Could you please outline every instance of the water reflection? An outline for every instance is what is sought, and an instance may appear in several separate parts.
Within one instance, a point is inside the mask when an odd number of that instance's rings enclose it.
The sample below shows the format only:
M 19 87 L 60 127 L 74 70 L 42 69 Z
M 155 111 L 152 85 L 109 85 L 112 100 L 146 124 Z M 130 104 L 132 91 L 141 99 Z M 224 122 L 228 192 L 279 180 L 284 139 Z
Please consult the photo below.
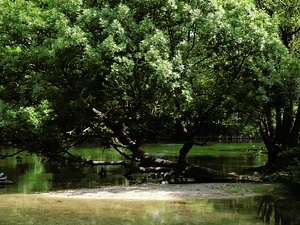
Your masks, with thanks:
M 260 200 L 258 210 L 257 209 L 258 218 L 266 224 L 285 225 L 296 225 L 300 224 L 300 217 L 299 213 L 300 205 L 300 200 L 297 201 L 297 200 L 285 198 L 280 198 L 272 196 L 263 196 Z
M 35 156 L 29 156 L 19 160 L 14 158 L 1 161 L 0 172 L 5 172 L 9 179 L 15 182 L 15 185 L 0 189 L 0 224 L 207 224 L 242 224 L 289 225 L 300 224 L 299 213 L 300 203 L 295 200 L 285 199 L 268 196 L 249 198 L 213 199 L 186 201 L 123 201 L 63 199 L 50 199 L 36 195 L 8 194 L 16 193 L 46 192 L 50 190 L 56 190 L 89 187 L 96 187 L 116 185 L 130 185 L 130 182 L 121 175 L 126 171 L 122 167 L 106 166 L 107 176 L 102 178 L 98 175 L 102 167 L 88 167 L 77 170 L 72 167 L 56 168 L 46 164 L 42 164 L 39 158 Z M 252 167 L 264 164 L 265 157 L 249 156 L 237 151 L 225 152 L 220 151 L 210 152 L 210 155 L 204 153 L 202 149 L 190 153 L 187 160 L 191 163 L 207 166 L 227 172 L 241 173 L 245 167 Z M 83 148 L 73 150 L 78 153 L 97 160 L 116 161 L 120 159 L 117 153 L 110 151 L 103 155 L 97 149 Z M 176 150 L 167 148 L 163 150 L 155 148 L 150 151 L 154 154 L 175 160 L 178 148 L 176 145 Z
M 264 165 L 265 161 L 265 157 L 240 154 L 241 155 L 228 155 L 224 154 L 224 155 L 211 156 L 207 155 L 197 156 L 189 156 L 188 158 L 188 162 L 198 165 L 202 165 L 213 169 L 222 171 L 226 173 L 235 172 L 239 174 L 247 173 L 246 172 L 245 168 L 246 169 L 258 166 L 259 165 Z
M 12 170 L 5 168 L 0 167 L 0 171 L 5 171 L 5 173 L 15 184 L 8 186 L 0 191 L 0 192 L 5 193 L 21 193 L 44 192 L 55 190 L 99 187 L 116 185 L 127 186 L 139 182 L 143 179 L 145 175 L 135 175 L 134 180 L 129 180 L 125 178 L 122 174 L 124 174 L 124 168 L 120 167 L 114 167 L 108 166 L 106 167 L 107 173 L 107 177 L 102 177 L 98 175 L 100 168 L 92 168 L 88 167 L 82 169 L 85 174 L 84 176 L 81 171 L 77 170 L 71 167 L 62 168 L 58 171 L 52 171 L 51 169 L 37 161 L 32 164 L 36 165 L 34 167 L 41 167 L 38 169 L 34 169 L 31 164 L 23 166 L 17 167 Z M 24 166 L 28 169 L 23 170 Z
M 125 168 L 118 166 L 105 166 L 106 173 L 106 177 L 98 176 L 102 167 L 85 167 L 78 170 L 71 166 L 62 168 L 51 166 L 46 163 L 42 164 L 40 160 L 37 156 L 32 155 L 20 158 L 10 158 L 5 160 L 1 160 L 0 168 L 0 172 L 5 172 L 6 176 L 16 184 L 0 191 L 3 193 L 28 193 L 38 191 L 46 191 L 53 190 L 96 187 L 116 185 L 129 185 L 138 181 L 136 180 L 128 180 L 121 175 L 125 173 Z M 265 162 L 263 157 L 245 155 L 242 151 L 226 151 L 201 148 L 194 148 L 187 157 L 188 162 L 208 167 L 226 172 L 234 172 L 241 173 L 245 167 L 261 166 Z M 89 147 L 87 148 L 74 148 L 73 153 L 81 155 L 87 158 L 98 160 L 117 161 L 123 159 L 116 151 L 108 150 L 102 155 L 103 149 L 95 147 Z M 168 159 L 176 160 L 178 149 L 180 149 L 180 145 L 150 145 L 145 147 L 151 154 Z M 136 179 L 142 179 L 143 177 L 136 176 Z
M 157 201 L 113 200 L 80 199 L 64 198 L 60 199 L 43 195 L 29 194 L 25 195 L 17 194 L 11 195 L 0 195 L 0 224 L 63 224 L 161 224 L 192 224 L 209 225 L 215 224 L 230 225 L 234 224 L 249 225 L 294 225 L 299 224 L 299 215 L 297 215 L 297 208 L 290 209 L 284 208 L 292 212 L 282 217 L 280 221 L 275 219 L 275 214 L 270 215 L 269 221 L 262 220 L 261 215 L 258 211 L 260 210 L 261 202 L 264 202 L 264 197 L 239 198 L 227 199 L 208 199 L 184 201 Z M 282 211 L 281 204 L 273 203 L 273 209 L 277 207 Z M 298 203 L 289 202 L 292 205 Z
M 86 167 L 79 170 L 72 166 L 60 168 L 54 168 L 47 164 L 43 163 L 35 157 L 31 156 L 16 164 L 9 163 L 14 161 L 10 158 L 0 165 L 0 171 L 5 171 L 6 176 L 15 183 L 0 189 L 0 193 L 22 193 L 45 192 L 56 190 L 99 187 L 103 186 L 120 185 L 129 185 L 129 181 L 125 179 L 122 175 L 124 172 L 122 167 L 106 167 L 107 173 L 107 177 L 102 177 L 98 175 L 100 168 L 96 167 Z

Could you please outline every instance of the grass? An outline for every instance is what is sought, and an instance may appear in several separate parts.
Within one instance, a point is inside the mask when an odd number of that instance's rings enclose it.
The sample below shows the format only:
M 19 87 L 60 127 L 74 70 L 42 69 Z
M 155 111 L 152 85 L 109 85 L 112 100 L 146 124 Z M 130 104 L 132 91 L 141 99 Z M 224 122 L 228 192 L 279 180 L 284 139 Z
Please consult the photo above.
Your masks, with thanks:
M 252 189 L 253 192 L 263 195 L 281 196 L 288 196 L 292 195 L 291 189 L 287 186 L 285 184 L 275 183 L 273 184 L 264 184 L 257 186 Z
M 239 194 L 249 192 L 258 193 L 256 194 L 263 195 L 282 196 L 287 196 L 291 195 L 290 189 L 286 186 L 283 184 L 279 184 L 262 183 L 250 185 L 246 185 L 238 183 L 234 183 L 232 184 L 228 184 L 224 187 L 222 187 L 226 193 L 231 194 Z

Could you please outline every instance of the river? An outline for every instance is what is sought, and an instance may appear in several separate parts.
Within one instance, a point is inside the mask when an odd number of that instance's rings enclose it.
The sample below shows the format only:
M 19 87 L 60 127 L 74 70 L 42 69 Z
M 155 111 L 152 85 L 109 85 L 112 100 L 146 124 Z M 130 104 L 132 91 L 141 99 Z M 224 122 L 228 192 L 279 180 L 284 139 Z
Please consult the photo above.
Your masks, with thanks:
M 138 224 L 246 224 L 269 224 L 280 225 L 299 224 L 299 200 L 283 197 L 263 196 L 240 198 L 190 200 L 170 201 L 157 201 L 109 200 L 63 199 L 48 198 L 31 193 L 82 188 L 98 188 L 115 185 L 130 186 L 140 181 L 144 176 L 135 176 L 133 180 L 127 180 L 121 175 L 126 171 L 121 166 L 105 166 L 107 177 L 100 177 L 98 174 L 102 167 L 86 167 L 78 169 L 67 167 L 50 166 L 42 163 L 38 156 L 28 156 L 24 155 L 19 158 L 12 158 L 1 161 L 0 172 L 4 172 L 15 184 L 0 189 L 0 224 Z M 266 157 L 262 154 L 252 154 L 261 150 L 262 143 L 213 143 L 204 147 L 196 146 L 187 157 L 188 162 L 197 164 L 226 172 L 244 173 L 245 168 L 259 166 L 265 163 Z M 71 152 L 96 160 L 116 161 L 122 159 L 114 150 L 107 150 L 103 153 L 103 149 L 95 146 L 73 148 Z M 154 155 L 168 159 L 175 159 L 181 145 L 175 144 L 152 144 L 143 146 L 144 149 Z

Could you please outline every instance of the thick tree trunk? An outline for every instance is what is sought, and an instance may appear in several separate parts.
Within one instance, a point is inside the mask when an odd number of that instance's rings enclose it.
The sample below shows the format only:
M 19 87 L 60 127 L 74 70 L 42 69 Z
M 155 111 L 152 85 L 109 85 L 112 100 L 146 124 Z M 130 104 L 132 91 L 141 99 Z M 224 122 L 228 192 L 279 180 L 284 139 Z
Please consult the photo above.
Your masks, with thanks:
M 299 144 L 300 120 L 300 105 L 298 105 L 298 109 L 295 116 L 293 111 L 294 107 L 294 102 L 289 100 L 289 104 L 286 107 L 282 108 L 279 106 L 275 108 L 275 119 L 276 119 L 275 123 L 269 122 L 272 120 L 265 119 L 261 119 L 260 124 L 260 131 L 262 139 L 267 149 L 268 159 L 267 164 L 263 167 L 266 169 L 273 167 L 280 164 L 279 159 L 279 154 L 286 150 L 290 148 L 297 147 Z M 266 113 L 266 118 L 272 118 L 272 114 Z M 275 133 L 273 132 L 275 129 Z
M 204 167 L 193 165 L 187 164 L 185 158 L 193 145 L 193 140 L 185 144 L 180 151 L 177 163 L 172 161 L 154 157 L 142 150 L 138 144 L 129 137 L 128 133 L 126 133 L 122 127 L 116 124 L 107 117 L 101 112 L 93 108 L 94 113 L 98 116 L 98 118 L 104 122 L 107 127 L 111 129 L 117 139 L 125 146 L 131 151 L 134 156 L 139 159 L 139 166 L 134 166 L 130 168 L 126 175 L 129 175 L 133 173 L 140 172 L 144 173 L 149 172 L 167 172 L 174 173 L 187 176 L 193 178 L 197 180 L 208 181 L 235 181 L 239 179 L 239 177 L 234 175 L 228 174 L 218 171 L 214 170 Z
M 269 123 L 265 120 L 261 120 L 260 123 L 260 133 L 263 141 L 266 147 L 267 151 L 268 159 L 267 163 L 265 167 L 267 167 L 272 165 L 277 161 L 278 155 L 278 154 L 281 150 L 277 143 L 276 138 L 280 138 L 280 136 L 274 136 L 272 131 L 269 131 L 273 129 L 269 127 Z

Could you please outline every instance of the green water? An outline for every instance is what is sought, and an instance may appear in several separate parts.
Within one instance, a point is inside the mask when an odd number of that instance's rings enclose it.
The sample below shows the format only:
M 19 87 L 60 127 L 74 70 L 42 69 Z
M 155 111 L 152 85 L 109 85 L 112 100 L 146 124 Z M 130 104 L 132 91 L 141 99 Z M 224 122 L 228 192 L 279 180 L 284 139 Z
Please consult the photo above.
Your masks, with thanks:
M 14 158 L 0 161 L 0 172 L 4 172 L 16 184 L 0 189 L 0 224 L 8 225 L 13 224 L 122 224 L 218 224 L 226 225 L 231 224 L 264 224 L 285 225 L 300 224 L 299 211 L 300 205 L 298 200 L 284 197 L 263 196 L 244 198 L 214 199 L 170 201 L 101 200 L 91 199 L 58 199 L 27 193 L 42 192 L 74 188 L 99 187 L 115 185 L 132 185 L 142 177 L 138 176 L 131 182 L 122 176 L 126 169 L 119 166 L 106 166 L 107 178 L 101 178 L 98 173 L 102 167 L 88 167 L 77 170 L 71 167 L 65 168 L 51 167 L 46 164 L 42 164 L 39 158 L 35 156 L 23 156 L 22 160 Z M 265 164 L 266 156 L 249 154 L 249 149 L 259 150 L 262 144 L 258 143 L 241 143 L 229 144 L 215 143 L 204 147 L 196 146 L 187 157 L 188 162 L 228 172 L 235 172 L 241 174 L 245 168 L 259 166 Z M 121 159 L 118 153 L 112 150 L 108 150 L 102 155 L 102 148 L 92 147 L 74 148 L 72 152 L 94 160 L 116 161 Z M 144 145 L 144 149 L 152 154 L 163 158 L 175 160 L 181 145 Z
M 118 166 L 106 166 L 104 167 L 107 172 L 106 178 L 101 178 L 98 174 L 102 167 L 86 167 L 75 170 L 74 167 L 66 167 L 62 168 L 43 164 L 37 156 L 29 156 L 23 155 L 22 158 L 11 158 L 0 161 L 0 172 L 4 172 L 7 177 L 12 181 L 16 183 L 16 185 L 9 186 L 4 189 L 0 189 L 0 193 L 30 193 L 38 191 L 41 192 L 55 190 L 81 188 L 87 188 L 117 185 L 131 185 L 140 181 L 144 175 L 136 175 L 133 180 L 128 180 L 122 176 L 126 172 L 124 167 Z M 225 172 L 235 172 L 239 174 L 243 174 L 245 168 L 260 166 L 264 164 L 266 160 L 265 155 L 256 155 L 247 153 L 249 149 L 261 149 L 262 143 L 233 143 L 229 144 L 213 143 L 205 147 L 195 146 L 187 156 L 187 161 L 198 165 L 205 166 Z M 88 147 L 79 147 L 72 149 L 72 153 L 83 156 L 88 159 L 110 161 L 114 161 L 123 160 L 122 156 L 113 149 L 102 151 L 104 149 L 94 146 Z M 178 144 L 166 144 L 144 145 L 143 149 L 155 156 L 176 161 L 178 153 L 182 145 Z
M 55 224 L 59 225 L 70 224 L 92 224 L 96 225 L 101 224 L 134 224 L 138 225 L 143 224 L 172 224 L 229 225 L 234 225 L 238 224 L 243 225 L 298 225 L 300 222 L 300 218 L 298 214 L 299 208 L 299 204 L 292 201 L 263 197 L 220 199 L 211 199 L 179 201 L 123 200 L 108 200 L 61 198 L 53 198 L 42 195 L 28 194 L 24 195 L 16 194 L 10 194 L 6 195 L 0 195 L 0 224 L 11 225 L 28 225 L 37 224 L 50 225 Z

